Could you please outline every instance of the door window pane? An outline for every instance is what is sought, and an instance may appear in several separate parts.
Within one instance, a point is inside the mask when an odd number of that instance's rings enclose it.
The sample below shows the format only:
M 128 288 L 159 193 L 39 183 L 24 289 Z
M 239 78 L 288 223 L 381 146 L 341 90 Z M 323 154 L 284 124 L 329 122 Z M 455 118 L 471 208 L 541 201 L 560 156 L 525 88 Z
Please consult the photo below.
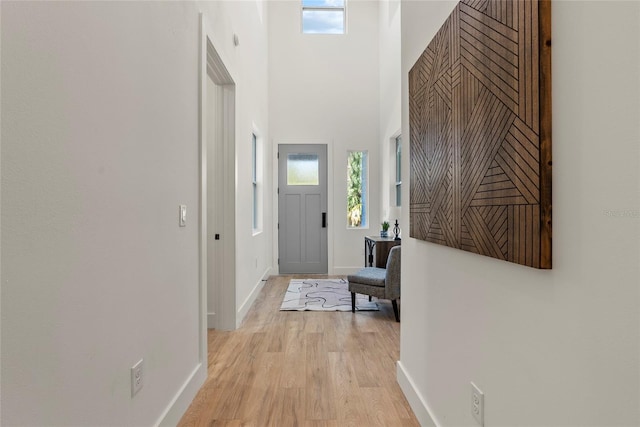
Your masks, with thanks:
M 314 154 L 309 154 L 302 153 L 298 154 L 288 154 L 287 163 L 287 185 L 319 185 L 319 162 L 318 155 Z

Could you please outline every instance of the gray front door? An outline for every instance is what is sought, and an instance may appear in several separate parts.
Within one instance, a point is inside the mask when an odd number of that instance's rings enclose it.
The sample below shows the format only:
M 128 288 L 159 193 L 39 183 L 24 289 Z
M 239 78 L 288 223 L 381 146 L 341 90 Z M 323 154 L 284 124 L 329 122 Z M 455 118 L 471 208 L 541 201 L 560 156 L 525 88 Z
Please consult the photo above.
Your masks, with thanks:
M 279 270 L 281 274 L 300 273 L 328 273 L 327 229 L 328 225 L 327 210 L 327 145 L 279 144 L 278 149 L 278 194 L 279 216 L 278 220 L 279 238 Z

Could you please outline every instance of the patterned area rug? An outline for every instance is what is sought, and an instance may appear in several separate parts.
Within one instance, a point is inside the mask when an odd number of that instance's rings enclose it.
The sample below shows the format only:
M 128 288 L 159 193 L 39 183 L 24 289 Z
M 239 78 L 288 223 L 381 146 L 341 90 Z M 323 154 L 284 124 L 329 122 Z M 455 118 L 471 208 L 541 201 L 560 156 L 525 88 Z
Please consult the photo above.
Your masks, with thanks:
M 348 289 L 348 281 L 345 279 L 292 279 L 286 292 L 280 310 L 285 311 L 351 311 L 351 295 Z M 375 311 L 379 310 L 377 303 L 368 301 L 368 297 L 356 293 L 356 310 L 363 311 Z

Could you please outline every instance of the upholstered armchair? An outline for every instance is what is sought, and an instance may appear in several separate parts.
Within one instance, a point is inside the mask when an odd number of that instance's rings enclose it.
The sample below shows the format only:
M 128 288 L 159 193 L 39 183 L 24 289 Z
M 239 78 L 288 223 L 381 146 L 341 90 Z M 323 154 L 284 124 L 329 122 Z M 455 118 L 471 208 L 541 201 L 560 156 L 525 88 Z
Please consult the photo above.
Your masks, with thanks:
M 356 293 L 376 297 L 380 299 L 387 299 L 392 301 L 395 318 L 399 323 L 399 315 L 397 301 L 400 297 L 401 273 L 401 246 L 395 246 L 390 250 L 387 261 L 386 269 L 371 267 L 364 268 L 352 275 L 347 276 L 349 284 L 349 291 L 351 292 L 352 312 L 355 312 L 355 305 Z

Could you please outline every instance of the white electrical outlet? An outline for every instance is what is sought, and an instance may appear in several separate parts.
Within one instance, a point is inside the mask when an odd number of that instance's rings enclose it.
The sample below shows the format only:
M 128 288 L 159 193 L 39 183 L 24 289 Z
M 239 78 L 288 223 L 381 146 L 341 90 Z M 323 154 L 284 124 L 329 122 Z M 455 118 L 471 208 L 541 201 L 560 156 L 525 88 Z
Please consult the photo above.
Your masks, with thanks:
M 134 365 L 131 369 L 131 397 L 135 396 L 138 392 L 144 385 L 144 381 L 143 373 L 144 375 L 143 366 L 143 359 L 142 359 Z
M 484 426 L 484 394 L 472 381 L 471 384 L 472 391 L 471 400 L 471 410 L 472 414 L 480 426 Z

